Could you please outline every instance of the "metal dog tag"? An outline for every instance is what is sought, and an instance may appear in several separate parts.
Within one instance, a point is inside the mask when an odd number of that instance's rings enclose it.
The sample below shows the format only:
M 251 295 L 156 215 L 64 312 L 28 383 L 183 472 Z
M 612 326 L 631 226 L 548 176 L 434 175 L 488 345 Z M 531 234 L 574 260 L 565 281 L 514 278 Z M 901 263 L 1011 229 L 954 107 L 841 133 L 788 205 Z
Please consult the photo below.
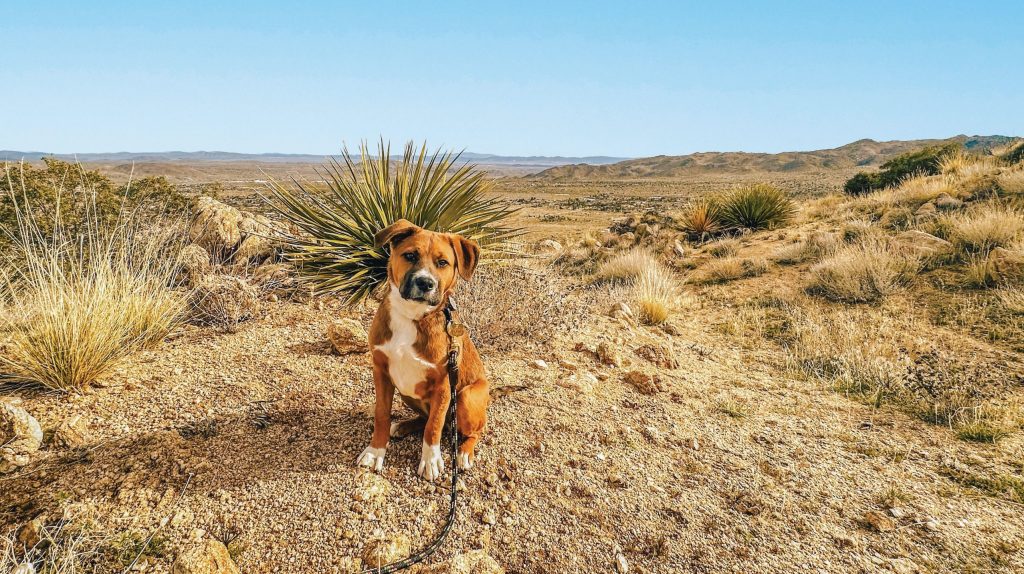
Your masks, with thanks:
M 462 323 L 456 322 L 451 322 L 448 327 L 448 335 L 454 338 L 461 337 L 467 334 L 467 330 L 466 326 Z

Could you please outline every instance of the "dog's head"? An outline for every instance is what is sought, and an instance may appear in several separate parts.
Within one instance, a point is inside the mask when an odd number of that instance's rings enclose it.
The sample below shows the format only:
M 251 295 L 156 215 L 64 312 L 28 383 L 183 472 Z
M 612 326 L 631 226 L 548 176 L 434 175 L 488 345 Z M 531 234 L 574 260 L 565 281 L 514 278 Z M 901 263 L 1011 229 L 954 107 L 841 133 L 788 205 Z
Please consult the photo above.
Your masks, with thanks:
M 388 269 L 388 280 L 404 300 L 437 306 L 446 294 L 454 287 L 459 277 L 468 280 L 477 266 L 480 248 L 476 242 L 458 235 L 433 232 L 419 227 L 403 218 L 377 233 L 374 238 L 377 249 L 388 245 L 390 249 Z

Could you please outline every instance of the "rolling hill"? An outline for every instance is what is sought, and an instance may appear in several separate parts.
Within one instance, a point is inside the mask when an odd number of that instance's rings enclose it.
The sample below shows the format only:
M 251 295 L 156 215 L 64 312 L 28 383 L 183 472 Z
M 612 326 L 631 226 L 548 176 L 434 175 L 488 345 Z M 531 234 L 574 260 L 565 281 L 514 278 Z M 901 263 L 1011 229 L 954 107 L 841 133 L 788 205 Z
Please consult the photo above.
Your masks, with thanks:
M 529 176 L 529 178 L 551 180 L 572 180 L 634 178 L 668 178 L 707 173 L 810 172 L 878 165 L 897 155 L 922 147 L 960 140 L 969 149 L 985 150 L 1005 144 L 1017 138 L 1005 136 L 959 136 L 954 138 L 880 142 L 869 139 L 862 139 L 837 148 L 804 152 L 762 153 L 732 152 L 704 152 L 678 156 L 658 156 L 622 161 L 614 164 L 598 165 L 579 164 L 554 167 Z

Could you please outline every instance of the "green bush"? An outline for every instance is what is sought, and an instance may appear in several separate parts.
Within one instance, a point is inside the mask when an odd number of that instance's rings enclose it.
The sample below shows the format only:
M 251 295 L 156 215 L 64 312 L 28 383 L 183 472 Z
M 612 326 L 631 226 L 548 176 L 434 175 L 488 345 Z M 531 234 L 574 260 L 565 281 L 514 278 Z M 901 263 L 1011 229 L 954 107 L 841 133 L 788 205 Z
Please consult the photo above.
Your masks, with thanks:
M 894 186 L 908 178 L 917 175 L 934 175 L 940 173 L 940 163 L 943 157 L 962 149 L 962 145 L 956 141 L 948 144 L 937 146 L 931 146 L 912 152 L 905 153 L 890 160 L 880 166 L 880 171 L 874 173 L 862 172 L 855 175 L 844 184 L 844 192 L 851 195 L 861 195 L 876 190 Z
M 189 199 L 163 177 L 146 177 L 118 185 L 97 170 L 86 170 L 83 166 L 48 157 L 43 159 L 43 166 L 38 167 L 28 163 L 6 164 L 0 178 L 0 244 L 7 243 L 18 228 L 18 213 L 33 219 L 31 223 L 45 238 L 53 237 L 58 227 L 70 237 L 79 236 L 87 226 L 109 227 L 132 211 L 179 212 L 189 207 Z
M 345 295 L 349 304 L 361 301 L 386 281 L 388 255 L 386 249 L 374 247 L 374 237 L 382 229 L 401 218 L 436 232 L 457 233 L 486 245 L 494 244 L 517 234 L 518 230 L 502 225 L 514 211 L 506 202 L 485 195 L 490 187 L 485 173 L 472 164 L 457 165 L 459 156 L 438 151 L 429 156 L 425 143 L 417 153 L 411 142 L 406 144 L 403 157 L 397 161 L 391 158 L 389 145 L 381 142 L 374 156 L 363 143 L 358 161 L 345 150 L 339 160 L 333 159 L 324 167 L 326 187 L 296 182 L 294 191 L 276 182 L 271 183 L 272 205 L 283 217 L 301 231 L 300 235 L 287 238 L 286 257 L 298 264 L 299 276 L 319 292 Z
M 782 226 L 790 221 L 795 212 L 795 206 L 782 190 L 768 184 L 756 184 L 735 190 L 721 201 L 721 219 L 729 227 L 755 230 Z

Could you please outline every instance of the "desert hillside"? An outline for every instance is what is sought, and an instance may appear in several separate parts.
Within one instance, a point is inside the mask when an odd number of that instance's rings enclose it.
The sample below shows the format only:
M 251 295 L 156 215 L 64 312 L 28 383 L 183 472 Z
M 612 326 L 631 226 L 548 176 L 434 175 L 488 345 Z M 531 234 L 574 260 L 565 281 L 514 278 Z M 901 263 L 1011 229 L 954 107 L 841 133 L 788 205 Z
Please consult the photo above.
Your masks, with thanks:
M 847 177 L 934 142 L 858 142 L 833 150 L 773 156 L 734 154 L 645 159 L 602 167 L 555 168 L 536 178 L 501 178 L 485 197 L 519 210 L 494 216 L 526 233 L 492 246 L 476 275 L 455 293 L 493 385 L 490 421 L 473 469 L 461 476 L 457 522 L 439 554 L 409 572 L 826 573 L 1024 572 L 1024 147 L 978 137 L 915 160 L 896 185 L 844 194 Z M 222 573 L 353 572 L 422 548 L 439 530 L 450 492 L 417 476 L 419 437 L 393 441 L 380 473 L 354 466 L 372 431 L 374 394 L 365 336 L 378 299 L 347 305 L 342 297 L 312 289 L 289 254 L 289 238 L 312 234 L 267 205 L 266 174 L 233 167 L 230 181 L 180 166 L 200 179 L 142 178 L 135 193 L 116 170 L 89 171 L 55 161 L 24 172 L 20 185 L 45 207 L 68 172 L 90 185 L 117 232 L 77 260 L 76 242 L 4 243 L 0 344 L 0 573 L 121 572 Z M 128 196 L 142 219 L 125 227 L 111 198 Z M 44 238 L 60 235 L 43 213 L 24 215 Z M 63 225 L 89 238 L 90 221 L 71 217 Z M 0 217 L 18 212 L 11 204 L 0 204 Z
M 679 156 L 659 156 L 624 161 L 606 165 L 569 165 L 551 168 L 535 174 L 534 178 L 558 181 L 575 179 L 588 180 L 627 178 L 670 178 L 706 174 L 727 173 L 814 172 L 876 166 L 900 154 L 924 147 L 959 141 L 968 149 L 983 150 L 1008 144 L 1013 138 L 1002 136 L 961 136 L 942 140 L 913 140 L 880 142 L 869 139 L 859 140 L 834 149 L 800 152 L 787 152 L 774 154 L 735 152 L 708 152 Z

